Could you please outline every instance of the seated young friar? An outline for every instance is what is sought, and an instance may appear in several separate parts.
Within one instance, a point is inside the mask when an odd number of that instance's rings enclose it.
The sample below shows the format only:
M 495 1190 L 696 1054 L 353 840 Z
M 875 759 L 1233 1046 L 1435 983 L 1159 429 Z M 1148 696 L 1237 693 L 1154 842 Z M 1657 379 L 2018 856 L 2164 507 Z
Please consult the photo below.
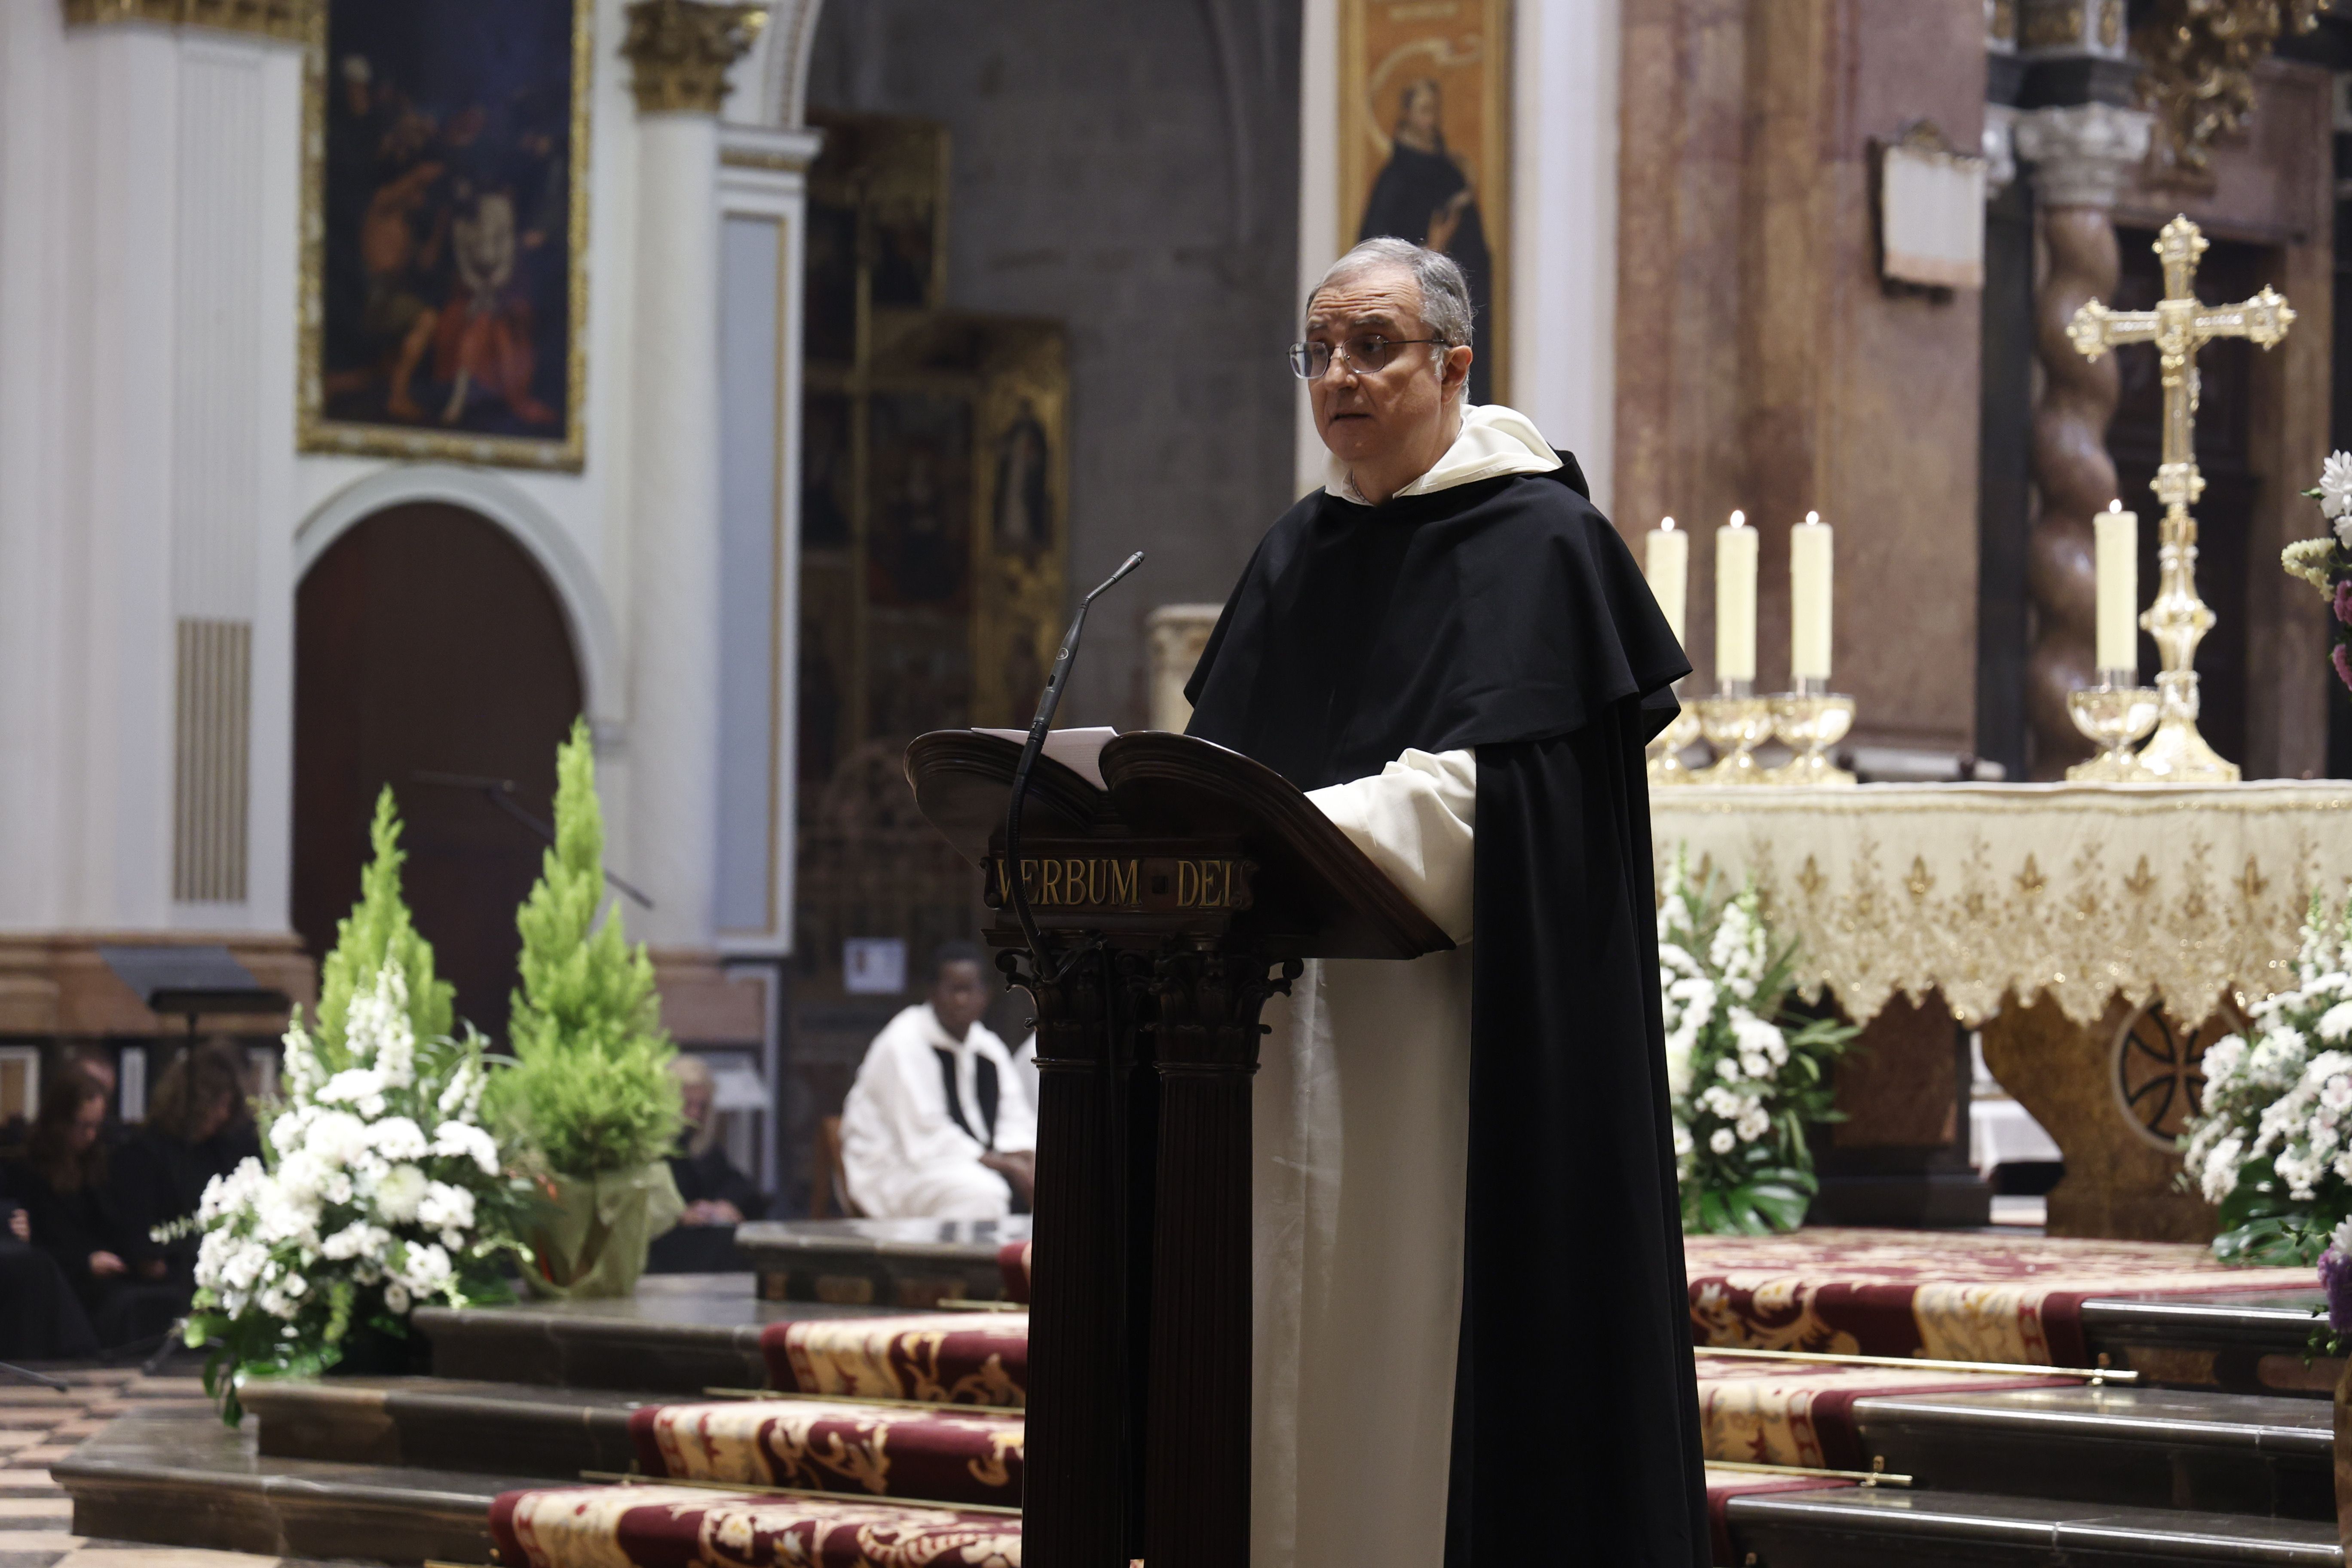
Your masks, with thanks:
M 979 1021 L 988 1001 L 983 954 L 975 943 L 943 944 L 932 957 L 929 998 L 900 1012 L 873 1040 L 845 1103 L 842 1119 L 843 1164 L 848 1193 L 863 1213 L 873 1217 L 993 1219 L 1028 1211 L 1034 1181 L 1035 1110 L 1003 1040 Z

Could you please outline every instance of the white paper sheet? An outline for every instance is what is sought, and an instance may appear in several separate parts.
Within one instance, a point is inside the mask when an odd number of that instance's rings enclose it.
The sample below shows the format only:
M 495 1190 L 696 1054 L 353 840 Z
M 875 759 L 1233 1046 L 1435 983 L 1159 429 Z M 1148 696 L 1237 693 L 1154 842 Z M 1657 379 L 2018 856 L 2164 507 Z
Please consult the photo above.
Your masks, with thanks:
M 1066 766 L 1100 789 L 1106 787 L 1099 763 L 1100 754 L 1105 745 L 1118 733 L 1115 729 L 1107 726 L 1049 731 L 1042 754 Z M 1026 742 L 1026 730 L 977 728 L 975 731 L 1009 741 L 1018 745 Z

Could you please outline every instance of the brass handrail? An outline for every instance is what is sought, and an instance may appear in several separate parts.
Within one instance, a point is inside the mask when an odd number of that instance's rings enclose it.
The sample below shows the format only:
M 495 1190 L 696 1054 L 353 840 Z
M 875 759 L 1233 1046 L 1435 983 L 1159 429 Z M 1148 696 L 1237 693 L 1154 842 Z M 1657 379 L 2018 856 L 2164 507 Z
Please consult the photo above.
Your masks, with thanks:
M 761 1389 L 707 1387 L 700 1391 L 707 1397 L 735 1400 L 777 1400 L 824 1402 L 863 1405 L 952 1414 L 975 1414 L 1016 1416 L 1024 1415 L 1024 1406 L 1004 1406 L 860 1395 Z
M 1910 1370 L 1965 1372 L 2080 1379 L 2095 1385 L 2109 1382 L 2126 1383 L 2139 1380 L 2138 1371 L 2112 1369 L 2104 1352 L 2097 1368 L 2081 1368 L 2028 1363 L 2012 1363 L 1695 1345 L 1695 1354 L 1703 1357 L 1779 1360 L 1810 1363 L 1880 1366 Z

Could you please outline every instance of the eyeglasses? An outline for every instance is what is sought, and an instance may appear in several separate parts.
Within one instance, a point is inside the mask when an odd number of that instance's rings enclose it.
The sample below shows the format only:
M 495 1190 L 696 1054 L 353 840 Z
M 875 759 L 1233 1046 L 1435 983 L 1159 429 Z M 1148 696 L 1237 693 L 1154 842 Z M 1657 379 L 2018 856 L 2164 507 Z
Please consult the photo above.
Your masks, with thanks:
M 1326 342 L 1310 341 L 1291 344 L 1288 353 L 1289 364 L 1297 377 L 1310 380 L 1320 378 L 1329 369 L 1336 353 L 1360 374 L 1377 374 L 1392 363 L 1398 352 L 1405 347 L 1443 342 L 1442 339 L 1391 340 L 1376 335 L 1352 337 L 1337 346 Z

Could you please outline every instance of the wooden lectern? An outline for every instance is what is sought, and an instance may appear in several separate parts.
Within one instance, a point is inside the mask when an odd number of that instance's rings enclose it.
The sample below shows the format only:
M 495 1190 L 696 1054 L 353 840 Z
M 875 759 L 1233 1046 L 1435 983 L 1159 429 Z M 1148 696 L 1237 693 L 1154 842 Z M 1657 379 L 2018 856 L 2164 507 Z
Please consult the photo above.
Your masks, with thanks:
M 1033 955 L 1010 907 L 1003 826 L 1019 744 L 972 731 L 936 731 L 911 743 L 906 767 L 922 812 L 980 872 L 1001 969 L 1035 997 L 1040 1078 L 1023 1555 L 1031 1568 L 1231 1568 L 1248 1563 L 1251 1396 L 1251 1078 L 1258 1063 L 1261 1005 L 1312 957 L 1408 959 L 1454 945 L 1301 792 L 1261 763 L 1208 742 L 1162 731 L 1117 737 L 1100 753 L 1103 789 L 1050 759 L 1036 764 L 1024 807 L 1019 874 L 1047 952 Z M 1057 966 L 1077 950 L 1060 980 L 1039 983 L 1038 958 Z

